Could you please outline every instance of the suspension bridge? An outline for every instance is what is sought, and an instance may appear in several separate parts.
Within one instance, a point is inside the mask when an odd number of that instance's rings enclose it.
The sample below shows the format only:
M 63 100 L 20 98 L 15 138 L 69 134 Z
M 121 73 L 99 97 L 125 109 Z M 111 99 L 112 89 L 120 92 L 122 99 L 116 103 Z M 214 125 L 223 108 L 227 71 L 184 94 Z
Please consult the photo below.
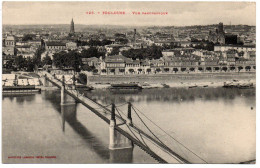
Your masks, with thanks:
M 103 105 L 93 100 L 86 95 L 83 94 L 78 91 L 75 86 L 75 78 L 73 75 L 73 84 L 68 84 L 63 75 L 61 79 L 56 76 L 51 74 L 47 72 L 39 72 L 40 77 L 41 76 L 44 86 L 48 86 L 51 82 L 51 84 L 60 88 L 61 92 L 61 109 L 64 111 L 68 111 L 72 110 L 67 106 L 77 102 L 82 104 L 104 121 L 108 124 L 109 130 L 109 149 L 112 150 L 131 149 L 135 145 L 139 146 L 143 150 L 154 158 L 160 163 L 207 163 L 207 161 L 183 144 L 153 121 L 140 110 L 132 104 L 128 102 L 118 105 L 112 103 L 108 105 Z M 125 110 L 121 109 L 124 108 Z

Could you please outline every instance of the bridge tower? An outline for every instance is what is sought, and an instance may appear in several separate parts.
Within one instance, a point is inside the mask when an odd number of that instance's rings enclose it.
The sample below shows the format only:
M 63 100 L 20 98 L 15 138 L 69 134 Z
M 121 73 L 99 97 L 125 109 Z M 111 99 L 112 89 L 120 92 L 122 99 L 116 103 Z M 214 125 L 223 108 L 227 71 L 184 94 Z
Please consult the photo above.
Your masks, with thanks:
M 43 86 L 46 87 L 51 87 L 52 85 L 47 79 L 46 74 L 40 78 L 41 81 Z
M 61 107 L 62 123 L 62 128 L 64 132 L 65 130 L 65 119 L 69 120 L 73 119 L 74 121 L 76 118 L 76 103 L 75 99 L 66 93 L 65 82 L 65 78 L 63 74 L 62 78 L 61 95 L 61 101 L 60 103 Z
M 115 129 L 116 127 L 115 110 L 115 104 L 112 104 L 112 109 L 110 122 L 109 131 L 110 140 L 109 143 L 109 149 L 111 150 L 128 149 L 133 149 L 133 145 L 132 141 L 121 134 Z M 128 119 L 127 124 L 132 124 L 131 111 L 131 105 L 129 102 L 128 111 Z M 130 105 L 130 109 L 129 107 Z

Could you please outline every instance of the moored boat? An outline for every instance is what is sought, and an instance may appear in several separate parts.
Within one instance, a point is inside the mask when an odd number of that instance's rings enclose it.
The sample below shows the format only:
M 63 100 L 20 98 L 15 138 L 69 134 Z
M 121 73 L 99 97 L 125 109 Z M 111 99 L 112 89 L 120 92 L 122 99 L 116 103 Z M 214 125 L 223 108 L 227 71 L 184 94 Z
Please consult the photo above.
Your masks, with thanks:
M 111 87 L 110 85 L 109 89 L 116 90 L 139 90 L 143 88 L 137 84 L 135 84 L 129 83 L 131 84 L 125 83 L 121 83 L 123 84 L 111 84 Z
M 224 83 L 223 87 L 226 88 L 238 88 L 242 89 L 253 88 L 253 83 L 239 83 L 229 82 L 231 83 L 224 82 Z
M 94 89 L 92 86 L 80 85 L 76 85 L 76 89 L 87 91 L 90 91 Z
M 39 88 L 34 87 L 36 86 L 3 86 L 2 91 L 2 93 L 21 93 L 36 92 L 41 92 L 41 89 Z
M 199 86 L 196 85 L 192 85 L 192 86 L 187 87 L 189 88 L 194 88 Z

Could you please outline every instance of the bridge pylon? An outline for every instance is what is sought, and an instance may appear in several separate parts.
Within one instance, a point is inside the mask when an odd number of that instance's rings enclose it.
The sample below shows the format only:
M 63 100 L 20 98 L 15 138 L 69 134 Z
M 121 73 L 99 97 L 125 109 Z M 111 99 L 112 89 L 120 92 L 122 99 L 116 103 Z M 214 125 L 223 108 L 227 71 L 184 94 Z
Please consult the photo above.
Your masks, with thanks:
M 41 81 L 43 86 L 46 87 L 53 86 L 51 84 L 47 79 L 46 74 L 40 78 Z
M 70 119 L 74 119 L 75 121 L 76 117 L 76 100 L 65 92 L 65 79 L 63 75 L 62 77 L 62 81 L 61 92 L 60 96 L 61 94 L 61 99 L 60 103 L 61 107 L 62 123 L 62 130 L 65 131 L 65 118 Z
M 131 140 L 121 134 L 115 129 L 116 125 L 115 112 L 115 104 L 112 104 L 111 119 L 110 118 L 109 133 L 109 149 L 112 150 L 127 149 L 131 149 L 133 148 L 133 144 Z M 130 120 L 129 121 L 130 123 Z

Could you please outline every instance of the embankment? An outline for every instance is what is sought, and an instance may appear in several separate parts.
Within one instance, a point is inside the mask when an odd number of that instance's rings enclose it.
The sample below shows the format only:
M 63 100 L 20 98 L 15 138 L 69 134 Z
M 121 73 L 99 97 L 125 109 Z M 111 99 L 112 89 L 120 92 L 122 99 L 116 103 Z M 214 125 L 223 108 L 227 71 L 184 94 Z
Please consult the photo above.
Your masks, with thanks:
M 117 83 L 130 83 L 128 82 L 142 83 L 146 82 L 151 84 L 160 83 L 172 84 L 185 83 L 192 83 L 196 84 L 197 83 L 214 82 L 219 83 L 217 82 L 222 82 L 234 80 L 242 80 L 249 81 L 247 80 L 255 81 L 256 77 L 256 73 L 254 72 L 244 72 L 242 73 L 214 73 L 186 74 L 164 74 L 142 75 L 121 75 L 99 76 L 89 76 L 89 83 L 92 84 L 96 84 Z

